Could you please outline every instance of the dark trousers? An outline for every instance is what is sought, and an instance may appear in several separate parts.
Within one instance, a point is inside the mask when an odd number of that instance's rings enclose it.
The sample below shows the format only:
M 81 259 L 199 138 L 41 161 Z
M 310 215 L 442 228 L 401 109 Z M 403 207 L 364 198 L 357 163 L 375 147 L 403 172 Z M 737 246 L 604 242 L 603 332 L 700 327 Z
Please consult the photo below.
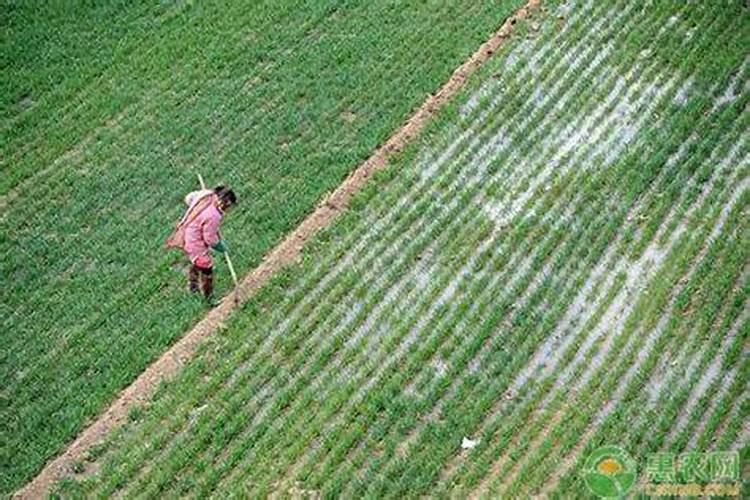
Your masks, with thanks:
M 189 270 L 189 288 L 191 292 L 197 293 L 202 288 L 205 298 L 208 299 L 212 298 L 213 292 L 213 268 L 203 268 L 192 264 Z M 199 287 L 199 281 L 200 282 L 200 289 Z

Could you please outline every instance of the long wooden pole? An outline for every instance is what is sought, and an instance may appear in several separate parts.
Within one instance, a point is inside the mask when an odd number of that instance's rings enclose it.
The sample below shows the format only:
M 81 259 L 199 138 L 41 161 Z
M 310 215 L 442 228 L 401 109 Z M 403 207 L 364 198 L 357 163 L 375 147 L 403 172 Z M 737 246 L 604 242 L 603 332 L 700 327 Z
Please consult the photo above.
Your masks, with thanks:
M 237 276 L 231 259 L 228 251 L 223 252 L 228 267 L 235 287 L 234 292 L 234 299 L 235 305 L 239 305 L 239 285 Z M 198 172 L 198 178 L 202 189 L 207 189 L 203 179 L 201 174 Z M 219 233 L 219 237 L 223 239 L 221 233 Z

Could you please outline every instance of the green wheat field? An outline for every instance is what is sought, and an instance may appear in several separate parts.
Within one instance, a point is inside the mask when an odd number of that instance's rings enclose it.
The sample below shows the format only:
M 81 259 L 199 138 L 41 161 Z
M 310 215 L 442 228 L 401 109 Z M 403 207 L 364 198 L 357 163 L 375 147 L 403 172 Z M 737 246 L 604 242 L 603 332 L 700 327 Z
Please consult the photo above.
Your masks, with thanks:
M 618 445 L 638 463 L 641 484 L 650 453 L 739 452 L 745 479 L 750 443 L 750 10 L 744 1 L 544 1 L 408 146 L 356 196 L 351 206 L 307 246 L 300 262 L 280 273 L 203 345 L 198 355 L 55 487 L 62 497 L 362 498 L 446 497 L 461 498 L 593 497 L 582 472 L 588 455 L 603 445 Z M 44 12 L 10 2 L 2 11 L 4 64 L 15 73 L 2 75 L 0 213 L 2 348 L 0 367 L 0 491 L 8 495 L 33 478 L 151 362 L 205 314 L 205 307 L 185 293 L 181 259 L 160 249 L 197 174 L 233 185 L 241 201 L 224 226 L 239 272 L 246 273 L 330 191 L 396 129 L 522 3 L 517 1 L 450 2 L 284 2 L 179 2 L 106 4 Z M 220 292 L 231 291 L 227 270 L 219 264 Z

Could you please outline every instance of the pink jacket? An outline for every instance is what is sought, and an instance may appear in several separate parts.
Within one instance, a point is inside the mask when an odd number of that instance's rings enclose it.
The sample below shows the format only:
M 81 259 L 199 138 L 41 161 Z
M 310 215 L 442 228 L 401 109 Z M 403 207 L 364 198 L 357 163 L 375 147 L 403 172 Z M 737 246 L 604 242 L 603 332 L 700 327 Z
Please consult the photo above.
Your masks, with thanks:
M 185 201 L 189 206 L 188 213 L 197 202 L 205 196 L 212 196 L 211 202 L 185 226 L 184 233 L 184 244 L 183 249 L 187 254 L 191 262 L 195 263 L 196 259 L 201 256 L 208 255 L 211 247 L 215 245 L 219 240 L 219 227 L 223 217 L 223 213 L 216 207 L 216 196 L 212 191 L 206 190 L 202 190 L 189 193 L 186 197 Z

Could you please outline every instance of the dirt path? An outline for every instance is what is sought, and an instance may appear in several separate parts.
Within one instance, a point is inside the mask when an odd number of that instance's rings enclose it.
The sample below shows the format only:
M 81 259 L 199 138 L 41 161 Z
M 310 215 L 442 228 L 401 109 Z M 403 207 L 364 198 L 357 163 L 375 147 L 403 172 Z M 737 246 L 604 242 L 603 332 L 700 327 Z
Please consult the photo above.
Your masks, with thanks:
M 248 300 L 277 272 L 297 259 L 304 244 L 321 229 L 329 225 L 339 213 L 345 209 L 352 198 L 375 172 L 385 167 L 391 154 L 399 151 L 418 134 L 433 114 L 462 88 L 468 77 L 497 50 L 510 35 L 518 21 L 524 19 L 541 4 L 541 0 L 529 0 L 526 4 L 515 12 L 471 57 L 455 70 L 451 77 L 435 94 L 430 96 L 410 118 L 369 158 L 350 174 L 340 186 L 332 193 L 292 232 L 263 258 L 262 263 L 244 278 L 240 286 L 241 302 Z M 122 391 L 112 405 L 78 436 L 62 454 L 47 464 L 35 478 L 15 494 L 14 498 L 40 498 L 46 496 L 57 481 L 72 472 L 73 463 L 84 459 L 88 450 L 106 437 L 109 432 L 126 420 L 130 408 L 147 401 L 162 382 L 173 377 L 193 356 L 202 342 L 216 331 L 235 309 L 231 300 L 224 300 L 221 305 L 212 310 L 193 328 L 141 374 L 132 384 Z

